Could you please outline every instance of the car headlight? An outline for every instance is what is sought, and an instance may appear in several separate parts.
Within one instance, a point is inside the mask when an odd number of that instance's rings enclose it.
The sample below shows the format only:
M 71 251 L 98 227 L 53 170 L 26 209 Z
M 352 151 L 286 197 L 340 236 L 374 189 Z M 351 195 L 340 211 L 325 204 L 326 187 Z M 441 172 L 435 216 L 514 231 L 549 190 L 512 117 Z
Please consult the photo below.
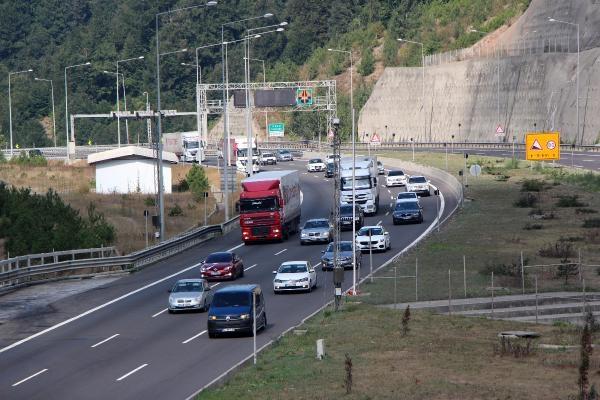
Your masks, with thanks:
M 169 298 L 169 302 L 170 304 L 174 304 L 175 302 L 174 298 L 170 297 Z
M 329 232 L 327 231 L 325 232 L 320 233 L 323 235 L 321 236 L 328 237 L 329 236 Z
M 242 320 L 246 320 L 250 318 L 250 314 L 241 314 L 240 317 Z
M 326 263 L 329 263 L 331 260 L 325 257 L 326 258 L 322 258 L 322 261 Z
M 303 232 L 301 234 L 302 239 L 303 238 L 309 237 L 308 236 L 308 234 Z
M 208 318 L 211 320 L 217 320 L 217 317 L 213 315 Z
M 382 242 L 386 241 L 385 240 L 385 238 L 381 238 L 377 241 Z
M 343 262 L 346 262 L 351 260 L 351 257 L 340 257 L 339 260 Z
M 283 280 L 279 279 L 274 279 L 274 283 L 283 283 Z
M 305 277 L 300 279 L 299 278 L 298 282 L 305 282 L 309 280 L 309 278 L 307 277 Z

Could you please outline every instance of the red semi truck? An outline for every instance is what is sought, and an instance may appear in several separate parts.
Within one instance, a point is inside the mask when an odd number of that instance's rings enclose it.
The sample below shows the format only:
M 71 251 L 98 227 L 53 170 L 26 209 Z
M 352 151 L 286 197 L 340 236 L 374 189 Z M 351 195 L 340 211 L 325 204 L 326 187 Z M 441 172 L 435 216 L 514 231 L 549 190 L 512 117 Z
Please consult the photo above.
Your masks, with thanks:
M 244 243 L 275 240 L 286 240 L 290 234 L 298 231 L 301 212 L 301 196 L 298 171 L 268 171 L 256 174 L 242 181 L 242 191 L 240 195 L 240 226 Z

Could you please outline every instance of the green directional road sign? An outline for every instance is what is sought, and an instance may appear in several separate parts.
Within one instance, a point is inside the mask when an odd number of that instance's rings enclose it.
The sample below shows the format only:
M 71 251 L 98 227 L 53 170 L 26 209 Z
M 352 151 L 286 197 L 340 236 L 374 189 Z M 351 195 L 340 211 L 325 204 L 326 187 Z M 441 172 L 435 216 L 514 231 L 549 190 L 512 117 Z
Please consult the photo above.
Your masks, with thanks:
M 268 125 L 268 133 L 270 137 L 284 137 L 285 127 L 284 123 L 272 123 Z

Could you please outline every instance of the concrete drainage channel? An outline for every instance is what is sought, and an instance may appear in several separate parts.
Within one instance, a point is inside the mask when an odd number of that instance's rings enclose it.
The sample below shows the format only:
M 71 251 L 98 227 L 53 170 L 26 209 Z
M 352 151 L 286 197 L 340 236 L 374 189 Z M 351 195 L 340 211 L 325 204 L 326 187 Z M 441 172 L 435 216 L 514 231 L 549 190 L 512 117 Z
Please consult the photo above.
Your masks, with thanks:
M 583 326 L 585 315 L 589 309 L 596 316 L 600 316 L 600 294 L 576 292 L 556 292 L 549 293 L 517 295 L 499 296 L 495 297 L 442 300 L 385 305 L 381 307 L 403 309 L 408 305 L 414 310 L 427 310 L 446 315 L 455 315 L 506 320 L 520 322 L 551 324 L 555 322 L 566 322 Z

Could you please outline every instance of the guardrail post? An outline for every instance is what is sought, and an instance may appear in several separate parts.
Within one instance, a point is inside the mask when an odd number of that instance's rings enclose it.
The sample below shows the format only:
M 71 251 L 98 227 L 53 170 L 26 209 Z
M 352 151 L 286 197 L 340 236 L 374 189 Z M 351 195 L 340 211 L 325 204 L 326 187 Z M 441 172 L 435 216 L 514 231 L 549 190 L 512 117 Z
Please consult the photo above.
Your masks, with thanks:
M 75 259 L 75 251 L 71 250 L 71 257 L 74 262 Z

